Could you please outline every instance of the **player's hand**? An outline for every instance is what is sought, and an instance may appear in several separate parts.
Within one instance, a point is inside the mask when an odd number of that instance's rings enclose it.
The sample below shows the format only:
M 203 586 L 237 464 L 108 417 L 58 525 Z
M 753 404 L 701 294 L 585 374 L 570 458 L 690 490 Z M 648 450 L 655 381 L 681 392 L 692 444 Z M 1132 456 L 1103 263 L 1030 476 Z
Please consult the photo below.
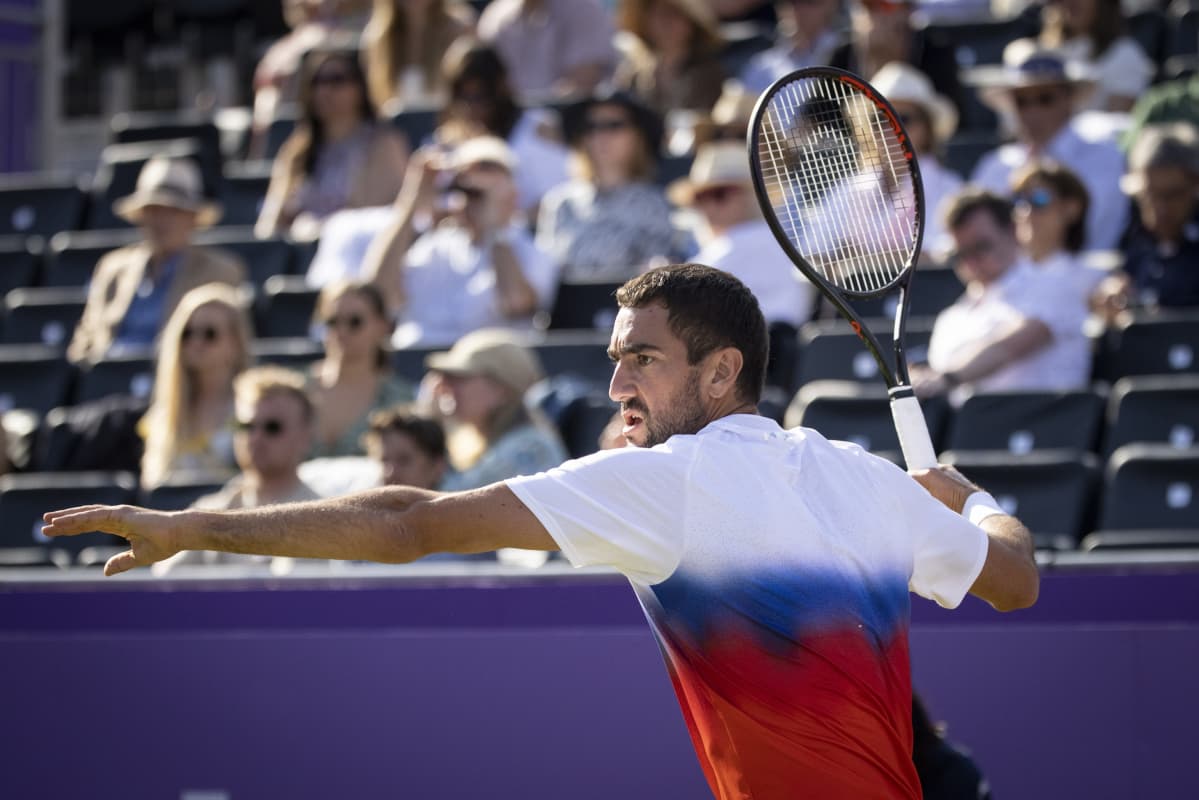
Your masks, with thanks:
M 961 513 L 968 496 L 982 489 L 970 481 L 950 465 L 940 465 L 936 468 L 920 470 L 910 473 L 914 479 L 924 487 L 932 496 L 957 513 Z
M 131 549 L 110 558 L 104 567 L 104 575 L 109 576 L 121 573 L 138 566 L 147 566 L 170 557 L 183 549 L 178 544 L 180 535 L 178 514 L 154 511 L 132 506 L 109 506 L 89 505 L 46 513 L 43 518 L 46 524 L 42 532 L 49 537 L 68 536 L 94 531 L 102 531 L 125 538 L 129 543 Z

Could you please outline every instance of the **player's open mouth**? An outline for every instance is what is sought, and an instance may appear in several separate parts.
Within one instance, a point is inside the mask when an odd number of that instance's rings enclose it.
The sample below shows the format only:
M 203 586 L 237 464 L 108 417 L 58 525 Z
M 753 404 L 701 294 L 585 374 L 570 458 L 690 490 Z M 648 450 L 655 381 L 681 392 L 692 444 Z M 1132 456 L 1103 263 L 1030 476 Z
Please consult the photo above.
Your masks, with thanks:
M 633 431 L 639 427 L 644 422 L 644 418 L 639 414 L 632 411 L 626 410 L 622 412 L 624 424 L 622 434 L 627 437 Z

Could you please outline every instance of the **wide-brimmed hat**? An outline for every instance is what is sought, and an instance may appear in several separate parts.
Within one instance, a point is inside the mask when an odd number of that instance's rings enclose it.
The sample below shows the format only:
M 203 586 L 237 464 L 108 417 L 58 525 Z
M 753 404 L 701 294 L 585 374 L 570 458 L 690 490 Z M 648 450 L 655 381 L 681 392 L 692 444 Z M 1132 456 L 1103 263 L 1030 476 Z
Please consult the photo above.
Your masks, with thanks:
M 928 77 L 914 66 L 899 62 L 891 62 L 882 67 L 869 82 L 890 102 L 906 102 L 920 106 L 928 116 L 937 141 L 943 143 L 949 140 L 956 130 L 958 122 L 958 111 L 947 98 L 937 93 Z
M 605 105 L 616 105 L 626 110 L 648 144 L 651 152 L 656 155 L 660 149 L 664 130 L 663 120 L 656 112 L 642 102 L 634 95 L 627 91 L 607 89 L 599 91 L 593 96 L 569 105 L 562 111 L 562 124 L 566 139 L 573 146 L 578 146 L 586 133 L 586 122 L 589 111 L 596 106 Z
M 688 176 L 671 183 L 667 190 L 668 197 L 676 206 L 687 206 L 693 203 L 696 194 L 709 187 L 733 185 L 752 185 L 752 180 L 748 158 L 744 145 L 732 142 L 714 142 L 700 146 L 696 154 Z
M 504 140 L 494 136 L 477 136 L 466 140 L 453 149 L 448 160 L 453 169 L 460 170 L 473 165 L 487 163 L 499 165 L 511 173 L 515 171 L 518 163 L 517 157 L 511 148 Z
M 1070 86 L 1078 93 L 1087 94 L 1095 85 L 1094 71 L 1083 63 L 1069 59 L 1060 52 L 1043 47 L 1033 39 L 1018 39 L 1009 43 L 1004 49 L 1002 65 L 992 65 L 977 67 L 966 72 L 965 77 L 967 83 L 978 87 L 980 99 L 988 105 L 1001 110 L 1010 109 L 1010 92 L 1018 89 L 1053 86 Z
M 1119 183 L 1121 190 L 1131 196 L 1142 191 L 1145 185 L 1144 171 L 1155 168 L 1168 167 L 1181 169 L 1195 176 L 1199 176 L 1199 137 L 1194 126 L 1188 123 L 1171 123 L 1144 127 L 1135 140 L 1128 157 L 1127 173 L 1122 176 Z
M 719 21 L 708 3 L 703 0 L 668 0 L 668 2 L 685 15 L 712 40 L 716 43 L 723 42 L 723 36 L 720 30 Z M 623 0 L 620 5 L 619 22 L 622 27 L 629 25 L 636 14 L 643 14 L 645 6 L 649 5 L 649 0 Z
M 426 359 L 426 368 L 451 375 L 481 375 L 492 379 L 518 393 L 522 394 L 544 377 L 544 372 L 535 353 L 523 344 L 516 334 L 506 329 L 479 329 L 462 337 L 447 351 L 430 354 Z
M 204 197 L 200 170 L 191 159 L 171 158 L 157 155 L 146 162 L 139 174 L 135 190 L 132 194 L 114 201 L 113 210 L 116 215 L 134 224 L 140 222 L 142 210 L 148 206 L 162 206 L 193 212 L 197 214 L 196 227 L 208 227 L 215 224 L 222 216 L 222 207 Z

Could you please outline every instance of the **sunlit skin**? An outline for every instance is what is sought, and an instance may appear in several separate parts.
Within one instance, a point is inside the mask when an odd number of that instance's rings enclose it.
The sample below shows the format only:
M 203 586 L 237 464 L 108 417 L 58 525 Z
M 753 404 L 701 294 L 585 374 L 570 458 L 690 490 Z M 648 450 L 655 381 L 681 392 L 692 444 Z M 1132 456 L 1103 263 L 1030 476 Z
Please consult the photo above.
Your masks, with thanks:
M 1016 125 L 1021 141 L 1035 148 L 1043 148 L 1065 127 L 1073 113 L 1074 90 L 1067 83 L 1011 90 L 1011 100 L 1016 110 L 1015 117 Z
M 349 65 L 339 58 L 329 58 L 313 75 L 313 107 L 316 117 L 321 121 L 330 139 L 337 139 L 360 123 L 360 111 L 363 101 L 361 88 L 354 83 Z
M 441 408 L 459 423 L 471 426 L 481 431 L 486 430 L 493 414 L 500 408 L 511 402 L 511 390 L 487 376 L 478 374 L 446 374 L 441 377 Z
M 955 268 L 961 281 L 965 284 L 975 282 L 986 285 L 998 280 L 1017 259 L 1019 247 L 1012 231 L 1002 227 L 987 213 L 979 211 L 968 216 L 952 233 L 958 257 Z
M 1061 197 L 1046 183 L 1034 181 L 1021 188 L 1019 195 L 1028 195 L 1038 191 L 1047 193 L 1053 198 L 1050 204 L 1042 208 L 1034 208 L 1031 204 L 1017 201 L 1015 205 L 1014 216 L 1016 236 L 1019 243 L 1036 261 L 1041 261 L 1054 253 L 1066 249 L 1066 233 L 1081 215 L 1081 207 L 1077 200 Z
M 332 305 L 325 317 L 326 323 L 325 346 L 330 358 L 348 363 L 369 362 L 373 368 L 377 350 L 391 337 L 391 322 L 378 314 L 373 306 L 362 296 L 354 292 L 344 292 Z
M 602 127 L 607 124 L 620 123 L 621 127 L 608 129 L 591 130 L 585 134 L 584 147 L 598 185 L 605 188 L 621 185 L 628 180 L 632 167 L 633 160 L 641 144 L 640 135 L 629 114 L 624 108 L 615 104 L 595 105 L 588 113 L 587 122 L 589 127 L 597 124 Z
M 1184 227 L 1193 217 L 1199 204 L 1199 190 L 1197 186 L 1196 176 L 1179 167 L 1162 166 L 1149 168 L 1143 171 L 1144 187 L 1134 196 L 1142 221 L 1148 231 L 1159 241 L 1173 243 L 1181 239 Z
M 148 205 L 140 210 L 138 223 L 142 236 L 151 249 L 152 258 L 158 262 L 180 252 L 191 244 L 196 228 L 197 213 L 188 210 L 158 205 Z
M 653 303 L 640 308 L 621 308 L 617 316 L 608 353 L 614 364 L 609 394 L 612 400 L 620 404 L 623 426 L 621 433 L 629 444 L 641 447 L 653 447 L 678 434 L 694 434 L 716 418 L 735 413 L 756 413 L 755 405 L 739 398 L 735 384 L 743 363 L 741 352 L 731 347 L 717 348 L 694 365 L 688 363 L 686 344 L 669 329 L 669 312 L 662 304 Z
M 195 377 L 202 380 L 206 376 L 216 377 L 220 383 L 228 383 L 232 378 L 233 369 L 239 355 L 239 348 L 235 337 L 229 326 L 228 311 L 215 304 L 207 304 L 199 307 L 191 314 L 185 328 L 193 332 L 180 344 L 180 359 L 183 367 Z M 211 341 L 208 336 L 210 330 L 216 335 Z

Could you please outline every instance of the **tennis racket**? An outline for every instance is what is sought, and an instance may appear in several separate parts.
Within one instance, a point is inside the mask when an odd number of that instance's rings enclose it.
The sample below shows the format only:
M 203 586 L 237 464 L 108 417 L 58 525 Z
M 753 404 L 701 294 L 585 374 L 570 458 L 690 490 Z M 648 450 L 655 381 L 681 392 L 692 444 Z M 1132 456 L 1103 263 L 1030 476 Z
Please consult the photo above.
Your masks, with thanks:
M 911 388 L 903 343 L 915 263 L 920 250 L 925 209 L 918 163 L 904 128 L 887 100 L 859 76 L 836 68 L 815 67 L 795 71 L 774 82 L 757 101 L 748 135 L 748 152 L 756 195 L 775 238 L 797 267 L 843 315 L 875 359 L 888 387 L 891 409 L 906 464 L 912 470 L 936 467 L 936 457 L 920 406 Z M 879 342 L 853 307 L 854 301 L 874 298 L 897 290 L 899 294 L 893 334 L 895 365 L 892 369 Z

